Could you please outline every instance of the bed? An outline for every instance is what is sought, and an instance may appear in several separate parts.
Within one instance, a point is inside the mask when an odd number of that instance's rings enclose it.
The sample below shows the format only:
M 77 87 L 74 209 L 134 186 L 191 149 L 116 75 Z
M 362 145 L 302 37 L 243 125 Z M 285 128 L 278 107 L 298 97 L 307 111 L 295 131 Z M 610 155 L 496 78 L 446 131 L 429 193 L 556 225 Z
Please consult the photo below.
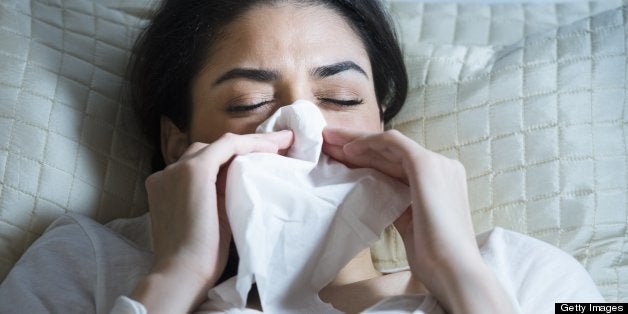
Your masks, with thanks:
M 522 232 L 562 248 L 585 266 L 608 301 L 628 302 L 628 142 L 628 105 L 626 52 L 628 48 L 628 0 L 549 2 L 490 1 L 470 3 L 401 1 L 391 0 L 385 2 L 396 22 L 410 75 L 410 93 L 403 111 L 387 126 L 401 131 L 428 148 L 461 161 L 467 169 L 472 214 L 477 233 L 498 226 Z M 102 222 L 141 215 L 147 210 L 143 180 L 150 171 L 150 146 L 142 139 L 124 95 L 126 64 L 134 38 L 154 10 L 155 0 L 33 0 L 29 1 L 11 0 L 0 2 L 0 280 L 53 219 L 67 212 L 79 212 Z M 388 237 L 374 245 L 376 266 L 383 270 L 402 269 L 406 264 L 400 240 L 390 229 Z

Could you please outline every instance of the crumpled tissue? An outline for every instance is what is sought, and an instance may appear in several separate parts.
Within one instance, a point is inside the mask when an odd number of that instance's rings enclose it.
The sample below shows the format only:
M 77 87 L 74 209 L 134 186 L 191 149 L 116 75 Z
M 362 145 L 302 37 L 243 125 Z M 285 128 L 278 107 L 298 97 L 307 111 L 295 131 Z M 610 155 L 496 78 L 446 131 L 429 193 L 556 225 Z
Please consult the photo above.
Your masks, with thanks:
M 228 168 L 226 192 L 226 209 L 240 260 L 237 275 L 210 290 L 209 295 L 211 306 L 226 312 L 246 312 L 247 294 L 256 282 L 263 311 L 271 313 L 295 312 L 310 313 L 338 313 L 336 309 L 320 300 L 317 293 L 333 280 L 339 271 L 358 253 L 376 241 L 384 228 L 392 223 L 411 203 L 407 185 L 372 169 L 352 169 L 322 153 L 322 131 L 326 124 L 324 117 L 316 105 L 306 101 L 298 101 L 293 104 L 279 109 L 257 129 L 258 133 L 292 129 L 295 136 L 293 145 L 285 156 L 267 153 L 253 153 L 236 157 Z

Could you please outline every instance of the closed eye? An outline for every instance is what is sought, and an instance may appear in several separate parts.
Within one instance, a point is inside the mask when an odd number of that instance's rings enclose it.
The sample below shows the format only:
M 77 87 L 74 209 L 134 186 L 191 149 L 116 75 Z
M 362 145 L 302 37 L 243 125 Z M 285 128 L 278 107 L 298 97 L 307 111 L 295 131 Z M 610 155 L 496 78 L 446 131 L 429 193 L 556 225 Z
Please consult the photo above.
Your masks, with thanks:
M 260 103 L 248 104 L 239 104 L 229 105 L 226 110 L 227 112 L 232 113 L 240 113 L 252 111 L 261 107 L 265 105 L 270 104 L 274 101 L 272 100 L 267 100 L 269 101 L 258 102 Z
M 364 103 L 364 99 L 352 99 L 346 100 L 342 99 L 326 98 L 322 97 L 324 98 L 318 98 L 318 100 L 324 103 L 329 103 L 341 106 L 354 106 L 359 105 Z
M 274 102 L 274 100 L 270 100 L 252 104 L 239 104 L 229 105 L 226 112 L 233 113 L 243 113 L 253 111 L 259 108 Z M 317 99 L 324 104 L 331 104 L 344 107 L 348 107 L 360 105 L 364 103 L 364 99 L 347 99 L 349 100 L 342 99 L 328 98 L 322 97 Z

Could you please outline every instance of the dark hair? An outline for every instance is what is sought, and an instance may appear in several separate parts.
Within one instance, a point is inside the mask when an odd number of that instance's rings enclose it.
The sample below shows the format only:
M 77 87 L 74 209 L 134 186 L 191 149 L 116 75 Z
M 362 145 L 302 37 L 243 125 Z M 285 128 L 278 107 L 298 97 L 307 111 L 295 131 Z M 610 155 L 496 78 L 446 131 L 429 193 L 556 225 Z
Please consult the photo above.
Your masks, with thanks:
M 221 31 L 229 24 L 255 5 L 280 2 L 287 2 L 323 5 L 334 10 L 346 19 L 354 30 L 360 37 L 366 48 L 371 64 L 377 100 L 380 107 L 380 117 L 385 123 L 398 113 L 405 100 L 407 91 L 407 75 L 401 51 L 390 18 L 378 0 L 219 0 L 165 0 L 151 22 L 137 40 L 130 68 L 130 95 L 133 106 L 145 132 L 155 146 L 155 154 L 153 160 L 153 170 L 159 170 L 165 166 L 160 149 L 160 117 L 165 116 L 171 119 L 176 126 L 183 130 L 187 130 L 191 117 L 191 88 L 193 80 L 202 68 L 213 43 L 220 39 Z

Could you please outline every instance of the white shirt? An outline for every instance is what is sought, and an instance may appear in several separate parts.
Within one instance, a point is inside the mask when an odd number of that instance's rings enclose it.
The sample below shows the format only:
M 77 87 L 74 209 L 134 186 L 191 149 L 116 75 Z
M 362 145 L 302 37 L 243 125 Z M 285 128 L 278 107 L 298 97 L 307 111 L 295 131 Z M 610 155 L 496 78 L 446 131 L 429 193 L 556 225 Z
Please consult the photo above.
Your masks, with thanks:
M 72 214 L 57 219 L 37 241 L 24 254 L 0 286 L 0 313 L 110 313 L 118 300 L 115 313 L 143 313 L 144 309 L 142 305 L 122 296 L 129 294 L 150 268 L 152 260 L 150 248 L 150 228 L 147 215 L 138 218 L 115 221 L 105 226 L 83 216 Z M 521 313 L 554 313 L 554 302 L 603 302 L 601 295 L 587 272 L 574 258 L 553 246 L 527 236 L 498 228 L 477 237 L 484 260 L 495 273 Z M 371 308 L 370 312 L 403 313 L 444 313 L 437 301 L 429 296 L 400 296 L 387 299 Z

